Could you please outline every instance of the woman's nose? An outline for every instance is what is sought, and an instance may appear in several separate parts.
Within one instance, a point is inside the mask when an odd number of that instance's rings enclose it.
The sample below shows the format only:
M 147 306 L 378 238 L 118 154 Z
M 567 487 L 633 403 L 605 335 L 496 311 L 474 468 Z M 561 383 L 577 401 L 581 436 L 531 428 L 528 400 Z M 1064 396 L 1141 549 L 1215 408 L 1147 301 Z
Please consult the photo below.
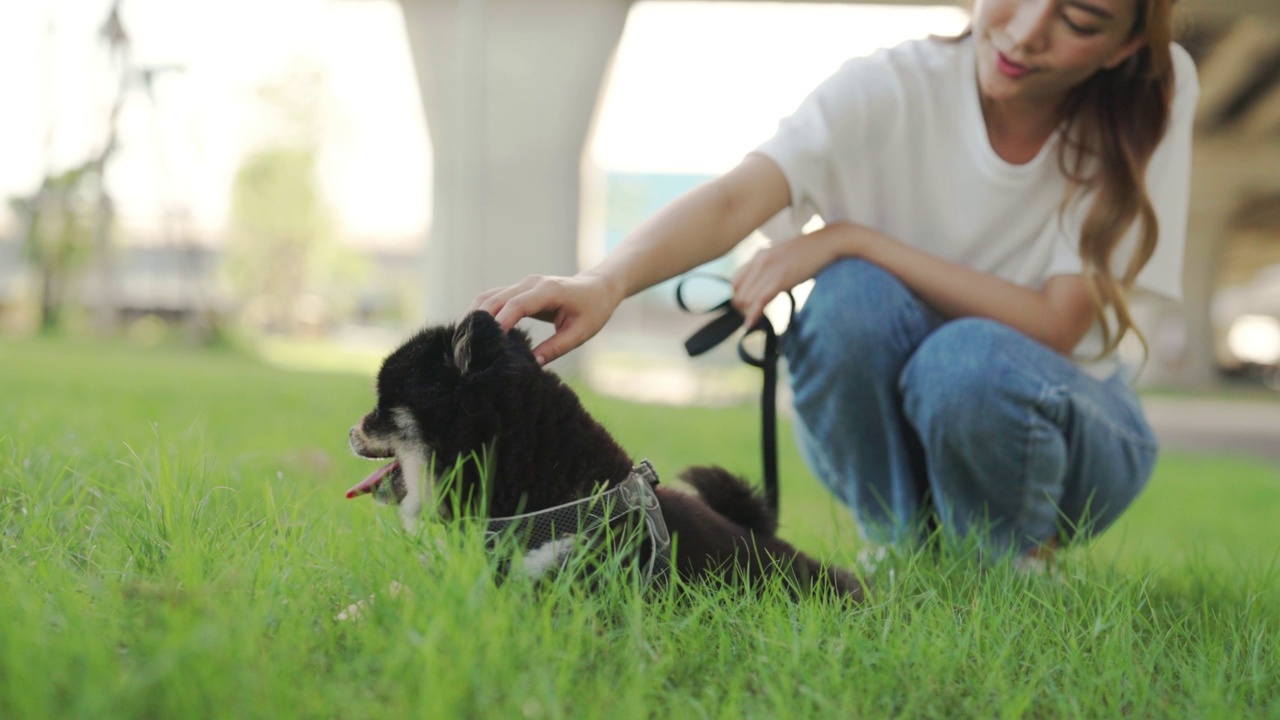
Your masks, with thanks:
M 1006 28 L 1011 40 L 1021 49 L 1031 53 L 1043 51 L 1048 43 L 1048 32 L 1051 22 L 1057 11 L 1056 0 L 1025 0 L 1019 3 Z

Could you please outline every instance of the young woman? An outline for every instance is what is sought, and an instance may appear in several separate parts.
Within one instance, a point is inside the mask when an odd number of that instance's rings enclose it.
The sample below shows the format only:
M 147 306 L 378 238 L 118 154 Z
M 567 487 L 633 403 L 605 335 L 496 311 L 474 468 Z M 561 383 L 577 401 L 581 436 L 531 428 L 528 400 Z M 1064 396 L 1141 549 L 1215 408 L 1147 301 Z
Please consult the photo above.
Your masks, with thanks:
M 929 524 L 960 536 L 976 535 L 990 551 L 1030 554 L 1110 524 L 1147 483 L 1157 447 L 1114 350 L 1125 333 L 1141 336 L 1129 313 L 1129 297 L 1139 292 L 1180 299 L 1193 110 L 1199 93 L 1194 67 L 1186 52 L 1172 42 L 1171 0 L 976 0 L 970 31 L 958 40 L 917 40 L 848 63 L 814 91 L 770 139 L 729 172 L 681 197 L 649 220 L 599 265 L 572 277 L 536 277 L 479 295 L 474 306 L 492 312 L 505 328 L 530 315 L 554 322 L 557 332 L 534 351 L 545 363 L 575 348 L 597 332 L 624 298 L 727 252 L 758 227 L 777 243 L 747 263 L 734 278 L 734 303 L 752 324 L 775 295 L 813 277 L 817 283 L 783 342 L 794 390 L 799 442 L 814 472 L 854 513 L 869 540 L 880 543 L 915 541 Z M 800 231 L 816 215 L 825 225 L 817 231 Z

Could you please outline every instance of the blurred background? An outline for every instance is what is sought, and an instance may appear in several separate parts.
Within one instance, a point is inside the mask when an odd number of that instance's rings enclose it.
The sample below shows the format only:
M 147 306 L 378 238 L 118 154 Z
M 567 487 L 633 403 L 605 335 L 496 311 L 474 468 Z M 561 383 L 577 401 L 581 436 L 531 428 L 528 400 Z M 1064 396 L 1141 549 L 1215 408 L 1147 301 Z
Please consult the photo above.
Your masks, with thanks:
M 533 273 L 566 273 L 597 260 L 648 215 L 683 191 L 735 164 L 843 60 L 913 37 L 959 33 L 968 22 L 964 5 L 554 0 L 41 0 L 0 5 L 0 338 L 64 334 L 247 348 L 283 365 L 367 369 L 417 325 L 455 319 L 477 293 Z M 1203 93 L 1198 115 L 1184 305 L 1141 307 L 1152 348 L 1141 382 L 1150 387 L 1210 389 L 1232 384 L 1280 389 L 1280 3 L 1275 0 L 1182 0 L 1179 40 L 1198 62 Z M 605 392 L 654 401 L 716 404 L 754 395 L 759 379 L 728 350 L 694 364 L 682 357 L 681 341 L 701 320 L 678 312 L 669 283 L 625 304 L 601 338 L 556 364 Z M 710 269 L 726 274 L 760 245 L 754 237 Z M 718 302 L 724 290 L 709 284 L 694 296 Z

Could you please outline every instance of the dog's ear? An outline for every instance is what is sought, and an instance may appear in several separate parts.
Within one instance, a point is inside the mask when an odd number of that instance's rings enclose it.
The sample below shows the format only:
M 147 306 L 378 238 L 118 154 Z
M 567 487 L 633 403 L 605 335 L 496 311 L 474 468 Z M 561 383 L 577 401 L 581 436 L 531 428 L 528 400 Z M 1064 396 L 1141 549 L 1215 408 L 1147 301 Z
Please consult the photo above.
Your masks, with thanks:
M 474 311 L 456 326 L 453 338 L 453 364 L 463 376 L 489 368 L 501 354 L 503 349 L 503 334 L 500 326 L 492 315 L 484 311 Z

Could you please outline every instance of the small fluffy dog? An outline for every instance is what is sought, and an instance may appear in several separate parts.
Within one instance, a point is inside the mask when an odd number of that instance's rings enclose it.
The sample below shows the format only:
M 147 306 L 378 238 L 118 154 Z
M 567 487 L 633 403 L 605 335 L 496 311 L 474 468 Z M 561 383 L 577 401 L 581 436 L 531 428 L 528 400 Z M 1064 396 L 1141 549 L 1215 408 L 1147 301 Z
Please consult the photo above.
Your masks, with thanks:
M 357 455 L 373 459 L 394 459 L 347 492 L 349 497 L 371 492 L 385 502 L 398 504 L 405 527 L 413 527 L 425 505 L 447 520 L 461 508 L 468 515 L 481 511 L 491 518 L 541 511 L 586 498 L 620 484 L 632 474 L 633 461 L 611 435 L 585 411 L 574 392 L 555 375 L 536 364 L 527 335 L 517 329 L 505 334 L 490 314 L 476 311 L 456 325 L 431 327 L 419 332 L 386 358 L 377 377 L 377 405 L 350 430 L 350 446 Z M 850 573 L 822 565 L 776 536 L 776 516 L 746 483 L 719 467 L 689 468 L 679 477 L 696 490 L 695 494 L 660 485 L 653 489 L 676 553 L 669 564 L 686 581 L 714 574 L 749 584 L 766 574 L 785 573 L 798 592 L 818 589 L 861 601 L 864 588 Z M 475 462 L 462 462 L 483 452 L 487 460 L 487 478 L 482 478 Z M 457 472 L 446 489 L 440 482 L 448 471 Z M 472 502 L 484 493 L 483 503 Z

